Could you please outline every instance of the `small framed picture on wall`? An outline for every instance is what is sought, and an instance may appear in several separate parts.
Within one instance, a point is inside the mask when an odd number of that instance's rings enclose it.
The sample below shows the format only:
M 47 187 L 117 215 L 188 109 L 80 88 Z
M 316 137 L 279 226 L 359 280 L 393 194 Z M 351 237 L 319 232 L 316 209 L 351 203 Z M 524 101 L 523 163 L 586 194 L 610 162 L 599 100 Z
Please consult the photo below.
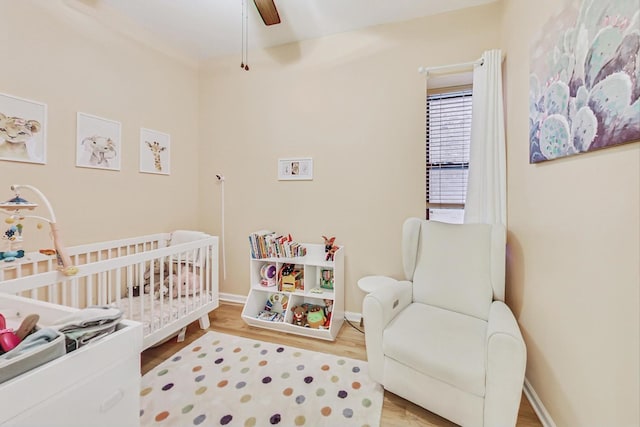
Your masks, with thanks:
M 161 174 L 170 175 L 170 135 L 165 133 L 145 128 L 141 128 L 139 145 L 140 157 L 139 171 L 143 173 Z
M 81 167 L 114 170 L 119 171 L 121 168 L 121 125 L 119 122 L 84 113 L 78 112 L 77 117 L 76 167 Z
M 0 93 L 0 160 L 46 164 L 46 134 L 47 108 L 46 104 Z
M 278 160 L 278 180 L 313 180 L 313 162 L 312 158 L 284 158 Z

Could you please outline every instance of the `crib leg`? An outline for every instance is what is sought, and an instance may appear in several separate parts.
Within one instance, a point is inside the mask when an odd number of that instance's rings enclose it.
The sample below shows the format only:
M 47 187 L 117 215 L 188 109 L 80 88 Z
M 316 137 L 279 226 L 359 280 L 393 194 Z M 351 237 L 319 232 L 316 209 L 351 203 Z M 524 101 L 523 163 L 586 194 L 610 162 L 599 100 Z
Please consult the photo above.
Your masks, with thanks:
M 186 326 L 182 328 L 178 334 L 177 338 L 177 342 L 183 342 L 185 339 L 187 328 Z
M 210 323 L 208 315 L 205 315 L 199 318 L 199 324 L 201 329 L 208 329 L 210 325 Z

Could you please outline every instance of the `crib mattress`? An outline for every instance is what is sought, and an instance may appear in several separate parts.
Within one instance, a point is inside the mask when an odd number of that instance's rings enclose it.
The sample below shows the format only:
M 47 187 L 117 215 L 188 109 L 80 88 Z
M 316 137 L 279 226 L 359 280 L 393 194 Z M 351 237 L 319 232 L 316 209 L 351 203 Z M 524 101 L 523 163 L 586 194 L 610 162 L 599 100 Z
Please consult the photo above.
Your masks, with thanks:
M 187 298 L 173 299 L 153 300 L 153 307 L 150 303 L 148 296 L 140 297 L 125 298 L 113 304 L 115 306 L 123 310 L 125 318 L 143 323 L 143 332 L 144 336 L 170 325 L 174 321 L 179 319 L 205 305 L 213 301 L 213 295 L 210 293 L 201 293 L 194 296 L 190 296 Z

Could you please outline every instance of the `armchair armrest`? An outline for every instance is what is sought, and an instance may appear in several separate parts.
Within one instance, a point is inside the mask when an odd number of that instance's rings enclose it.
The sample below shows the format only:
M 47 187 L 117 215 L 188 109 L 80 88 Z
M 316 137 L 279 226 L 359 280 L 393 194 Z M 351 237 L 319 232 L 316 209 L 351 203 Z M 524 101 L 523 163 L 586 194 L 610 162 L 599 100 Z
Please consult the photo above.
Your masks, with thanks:
M 412 302 L 412 282 L 406 281 L 399 281 L 394 284 L 382 289 L 377 290 L 367 295 L 364 300 L 363 308 L 363 312 L 365 327 L 379 327 L 380 331 L 384 330 L 388 323 L 401 311 Z M 372 316 L 365 315 L 367 311 L 371 311 Z M 370 324 L 367 320 L 375 320 L 376 322 Z
M 526 366 L 526 347 L 514 315 L 506 304 L 500 301 L 494 301 L 491 305 L 488 322 L 486 342 L 486 380 L 484 425 L 515 426 L 521 398 Z
M 389 322 L 401 311 L 412 302 L 412 283 L 407 281 L 398 281 L 396 284 L 380 289 L 365 296 L 363 304 L 363 315 L 365 331 L 365 340 L 370 377 L 382 384 L 383 365 L 384 355 L 382 345 L 382 338 L 384 330 Z

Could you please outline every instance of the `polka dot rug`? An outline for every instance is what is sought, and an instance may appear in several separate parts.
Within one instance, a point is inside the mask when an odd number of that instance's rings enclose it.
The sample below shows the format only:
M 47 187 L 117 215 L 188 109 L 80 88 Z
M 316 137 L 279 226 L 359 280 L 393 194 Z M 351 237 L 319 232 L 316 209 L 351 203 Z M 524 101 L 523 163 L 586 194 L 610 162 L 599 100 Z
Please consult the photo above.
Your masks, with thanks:
M 368 377 L 367 362 L 282 345 L 253 340 L 210 331 L 144 375 L 142 379 L 140 420 L 142 426 L 212 426 L 245 427 L 280 426 L 379 427 L 383 398 L 383 388 Z

